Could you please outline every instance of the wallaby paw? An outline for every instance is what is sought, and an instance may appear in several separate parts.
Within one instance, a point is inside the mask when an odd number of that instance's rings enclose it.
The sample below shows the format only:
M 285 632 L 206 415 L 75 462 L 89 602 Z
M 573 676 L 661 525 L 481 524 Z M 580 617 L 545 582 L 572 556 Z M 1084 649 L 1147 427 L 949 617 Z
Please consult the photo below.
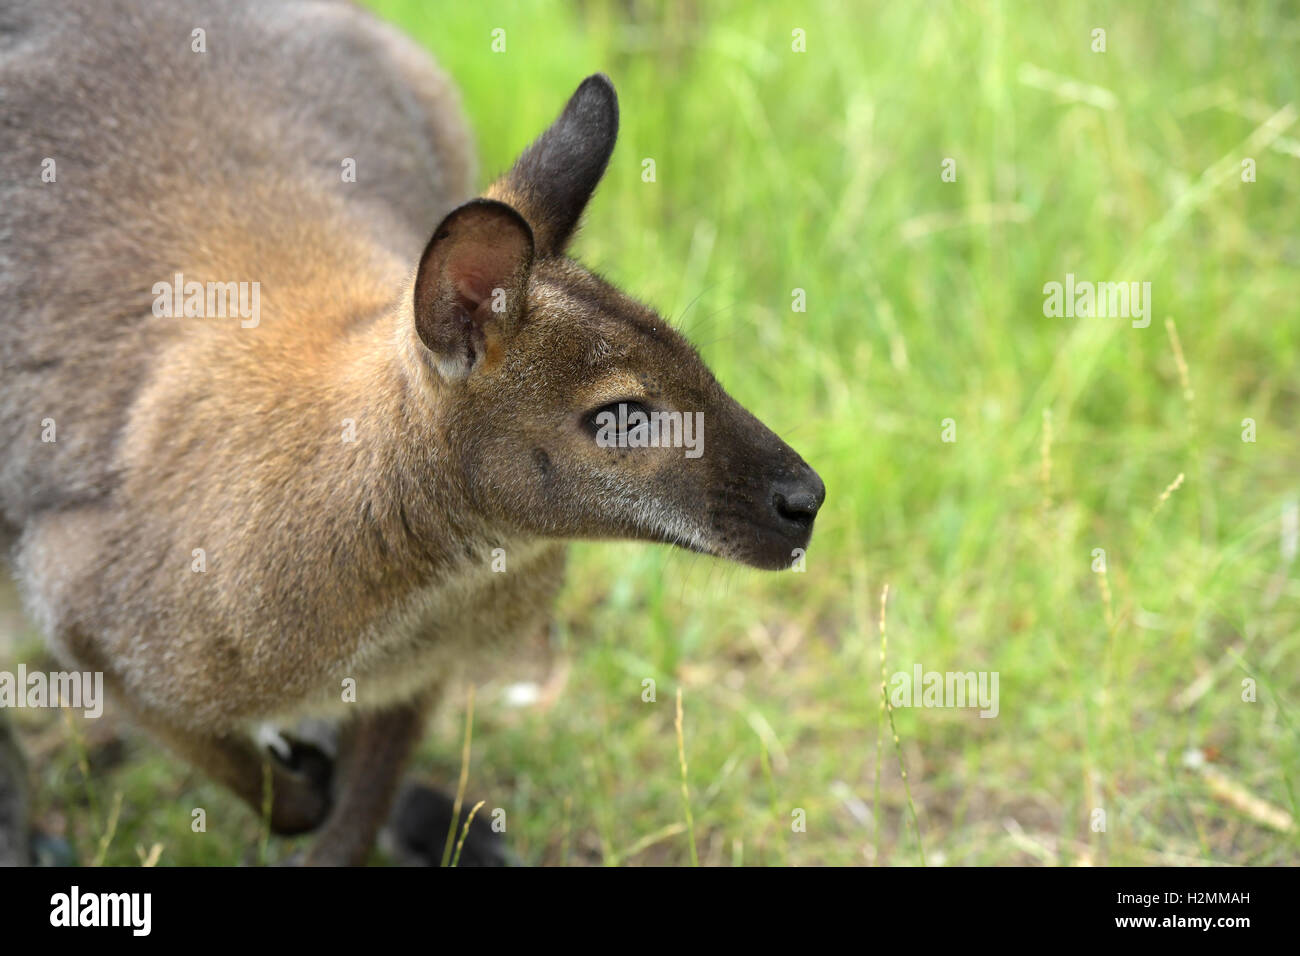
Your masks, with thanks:
M 451 796 L 420 783 L 408 782 L 400 790 L 387 824 L 380 836 L 381 847 L 401 866 L 441 866 L 455 802 Z M 471 825 L 459 858 L 458 866 L 502 866 L 517 865 L 517 861 L 481 811 Z M 471 804 L 466 804 L 462 809 L 452 837 L 453 852 L 461 837 Z
M 259 734 L 259 738 L 272 758 L 273 765 L 271 831 L 282 837 L 312 832 L 325 821 L 331 806 L 331 783 L 334 761 L 330 755 L 315 744 L 278 732 L 273 735 Z
M 291 739 L 288 757 L 280 757 L 277 753 L 276 758 L 287 771 L 297 776 L 305 778 L 313 786 L 326 792 L 330 789 L 333 773 L 334 761 L 330 756 L 313 745 Z

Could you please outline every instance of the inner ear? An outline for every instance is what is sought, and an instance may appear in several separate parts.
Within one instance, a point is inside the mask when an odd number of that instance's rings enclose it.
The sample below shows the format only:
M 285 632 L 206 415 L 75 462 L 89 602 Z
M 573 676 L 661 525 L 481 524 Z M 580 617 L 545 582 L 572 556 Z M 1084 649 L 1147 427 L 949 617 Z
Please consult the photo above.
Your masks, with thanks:
M 619 116 L 617 96 L 610 80 L 603 74 L 594 74 L 583 81 L 553 124 L 523 152 L 509 172 L 490 187 L 486 195 L 506 201 L 521 211 L 533 228 L 539 256 L 562 254 L 607 166 L 617 138 Z
M 502 202 L 477 198 L 453 210 L 439 225 L 422 255 L 416 275 L 413 299 L 415 328 L 423 344 L 430 350 L 441 373 L 447 378 L 462 378 L 479 366 L 487 355 L 490 342 L 500 342 L 511 333 L 523 315 L 534 252 L 533 237 L 529 225 L 517 211 Z

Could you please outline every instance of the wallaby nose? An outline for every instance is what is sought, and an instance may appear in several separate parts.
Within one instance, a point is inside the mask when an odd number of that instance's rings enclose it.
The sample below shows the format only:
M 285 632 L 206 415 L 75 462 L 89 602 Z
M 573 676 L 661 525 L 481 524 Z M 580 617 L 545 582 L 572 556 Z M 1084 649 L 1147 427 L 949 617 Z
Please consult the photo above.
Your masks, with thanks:
M 772 506 L 778 517 L 784 521 L 804 527 L 810 526 L 825 498 L 825 485 L 813 469 L 805 467 L 803 473 L 792 478 L 782 478 L 775 481 L 772 486 L 771 498 Z

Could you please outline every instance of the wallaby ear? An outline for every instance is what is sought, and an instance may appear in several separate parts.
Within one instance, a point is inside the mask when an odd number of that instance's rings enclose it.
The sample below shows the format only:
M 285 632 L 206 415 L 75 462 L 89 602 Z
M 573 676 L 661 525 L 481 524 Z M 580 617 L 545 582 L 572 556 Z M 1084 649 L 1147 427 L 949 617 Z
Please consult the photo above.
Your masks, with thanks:
M 507 204 L 487 199 L 474 199 L 456 208 L 444 218 L 424 251 L 417 272 L 413 295 L 415 326 L 421 341 L 432 353 L 441 375 L 449 379 L 462 379 L 497 350 L 523 314 L 534 253 L 533 232 L 521 215 Z
M 583 80 L 556 121 L 524 151 L 509 172 L 489 188 L 486 195 L 506 202 L 521 211 L 532 227 L 539 256 L 557 255 L 564 250 L 589 199 L 605 171 L 616 140 L 618 128 L 618 103 L 614 87 L 607 76 L 597 73 Z

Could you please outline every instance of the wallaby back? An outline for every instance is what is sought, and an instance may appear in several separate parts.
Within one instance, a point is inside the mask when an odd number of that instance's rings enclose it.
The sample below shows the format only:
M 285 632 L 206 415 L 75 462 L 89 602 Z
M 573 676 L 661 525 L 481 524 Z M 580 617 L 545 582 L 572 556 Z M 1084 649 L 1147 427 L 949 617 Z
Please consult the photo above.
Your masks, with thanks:
M 178 272 L 195 281 L 259 280 L 270 305 L 312 314 L 317 325 L 357 323 L 356 300 L 378 307 L 393 296 L 439 217 L 473 191 L 469 141 L 452 89 L 407 39 L 345 3 L 231 1 L 218 6 L 186 0 L 100 0 L 81 3 L 11 0 L 0 7 L 0 140 L 0 351 L 6 378 L 0 406 L 0 510 L 12 523 L 40 510 L 101 501 L 115 487 L 114 460 L 133 402 L 183 339 L 215 331 L 152 320 L 152 286 Z M 32 447 L 31 426 L 49 417 L 58 424 L 57 444 Z M 229 339 L 217 348 L 259 348 L 249 329 L 214 327 Z M 341 164 L 349 157 L 363 162 L 355 183 L 342 183 Z M 42 182 L 43 161 L 53 159 L 56 182 Z M 194 51 L 194 30 L 202 30 L 206 52 Z

